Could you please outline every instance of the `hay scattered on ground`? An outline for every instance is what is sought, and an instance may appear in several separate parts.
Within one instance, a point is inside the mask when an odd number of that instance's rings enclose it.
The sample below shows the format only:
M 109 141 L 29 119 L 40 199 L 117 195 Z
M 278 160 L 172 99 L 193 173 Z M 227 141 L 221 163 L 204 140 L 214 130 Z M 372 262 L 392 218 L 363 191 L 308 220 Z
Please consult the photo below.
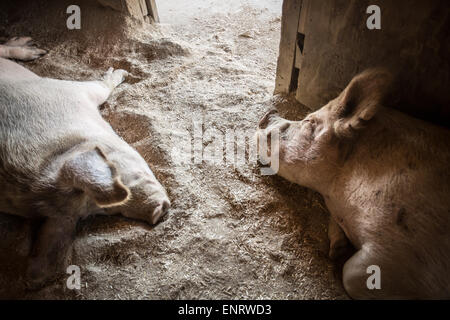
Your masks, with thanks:
M 21 271 L 29 244 L 27 224 L 17 218 L 3 216 L 0 224 L 2 240 L 1 251 L 11 259 L 2 260 L 1 269 L 2 295 L 31 298 L 108 299 L 332 299 L 345 297 L 336 269 L 327 256 L 328 250 L 327 230 L 328 216 L 321 199 L 317 194 L 279 178 L 261 176 L 256 162 L 235 168 L 232 164 L 216 165 L 208 163 L 183 165 L 174 160 L 174 151 L 185 148 L 184 140 L 173 133 L 184 129 L 193 135 L 193 121 L 202 119 L 204 129 L 214 128 L 224 134 L 228 130 L 254 130 L 263 113 L 275 106 L 290 119 L 302 118 L 308 111 L 290 98 L 272 97 L 280 30 L 280 14 L 257 6 L 243 6 L 240 10 L 203 14 L 201 18 L 188 20 L 180 24 L 143 27 L 125 39 L 120 38 L 115 45 L 118 51 L 107 55 L 98 53 L 94 47 L 84 46 L 72 41 L 59 42 L 37 35 L 37 40 L 51 52 L 44 58 L 25 65 L 40 75 L 64 79 L 96 79 L 110 66 L 128 70 L 131 74 L 126 83 L 120 86 L 102 107 L 102 112 L 118 133 L 141 153 L 167 189 L 173 204 L 170 214 L 156 227 L 118 217 L 92 217 L 81 223 L 73 251 L 72 264 L 80 265 L 82 273 L 82 290 L 67 291 L 64 278 L 40 291 L 24 293 L 16 276 Z

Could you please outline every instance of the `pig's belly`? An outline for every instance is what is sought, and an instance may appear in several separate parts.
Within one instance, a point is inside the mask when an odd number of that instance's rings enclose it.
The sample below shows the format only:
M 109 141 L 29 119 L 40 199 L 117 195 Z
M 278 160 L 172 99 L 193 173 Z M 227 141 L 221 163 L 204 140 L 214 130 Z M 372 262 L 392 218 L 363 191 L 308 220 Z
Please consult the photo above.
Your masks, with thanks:
M 0 159 L 6 167 L 21 167 L 21 171 L 32 172 L 38 172 L 46 162 L 56 155 L 61 154 L 76 145 L 89 140 L 102 139 L 113 132 L 111 128 L 101 117 L 96 107 L 91 105 L 85 97 L 77 95 L 65 86 L 61 88 L 47 88 L 51 83 L 42 83 L 38 81 L 22 82 L 18 84 L 0 81 Z

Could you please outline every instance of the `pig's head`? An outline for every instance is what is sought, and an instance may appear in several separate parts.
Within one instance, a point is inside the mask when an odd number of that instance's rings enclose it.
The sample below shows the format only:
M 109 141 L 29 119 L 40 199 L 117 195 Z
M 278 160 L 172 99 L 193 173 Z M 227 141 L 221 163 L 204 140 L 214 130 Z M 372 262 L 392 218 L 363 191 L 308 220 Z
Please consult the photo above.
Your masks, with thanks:
M 127 201 L 120 205 L 108 209 L 108 211 L 119 212 L 126 217 L 146 221 L 152 225 L 157 223 L 168 211 L 171 204 L 165 189 L 156 178 L 146 162 L 135 150 L 130 148 L 127 152 L 121 152 L 117 155 L 112 154 L 110 155 L 120 175 L 120 178 L 124 186 L 129 190 L 130 196 Z
M 275 110 L 271 110 L 261 119 L 257 133 L 257 138 L 259 149 L 259 157 L 266 163 L 278 161 L 278 174 L 291 181 L 317 190 L 331 178 L 337 171 L 337 167 L 341 164 L 354 143 L 357 136 L 372 120 L 383 101 L 391 82 L 390 74 L 382 70 L 375 69 L 366 71 L 355 77 L 339 96 L 317 111 L 310 114 L 301 121 L 289 121 L 280 117 Z M 266 143 L 260 144 L 261 139 L 265 139 Z M 274 140 L 273 135 L 279 136 Z
M 119 213 L 126 217 L 145 221 L 154 226 L 167 212 L 170 207 L 170 202 L 164 188 L 158 181 L 145 161 L 135 150 L 128 146 L 123 149 L 104 146 L 95 146 L 79 150 L 65 163 L 60 171 L 60 178 L 63 183 L 83 192 L 87 196 L 92 199 L 96 206 L 111 214 Z

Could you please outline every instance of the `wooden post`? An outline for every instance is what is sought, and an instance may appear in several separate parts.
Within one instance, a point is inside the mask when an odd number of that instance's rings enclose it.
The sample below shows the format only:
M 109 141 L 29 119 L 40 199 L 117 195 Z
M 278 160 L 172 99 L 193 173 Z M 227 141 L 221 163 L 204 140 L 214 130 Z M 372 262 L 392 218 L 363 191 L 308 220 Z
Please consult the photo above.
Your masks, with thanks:
M 116 10 L 121 11 L 125 10 L 132 16 L 141 20 L 152 23 L 160 21 L 157 9 L 155 0 L 97 0 L 103 5 L 108 6 Z
M 160 21 L 158 12 L 155 0 L 145 0 L 146 2 L 149 16 L 151 16 L 154 22 L 159 23 Z
M 300 71 L 301 67 L 303 58 L 304 42 L 306 35 L 305 31 L 306 29 L 305 25 L 307 20 L 310 2 L 312 0 L 303 0 L 301 6 L 298 28 L 298 36 L 296 46 L 295 68 L 299 69 Z M 301 36 L 302 38 L 302 48 L 299 47 L 300 41 L 299 42 Z
M 297 37 L 302 0 L 284 0 L 283 3 L 281 27 L 281 36 L 277 69 L 275 92 L 275 94 L 282 93 L 289 93 L 293 79 L 296 82 L 296 74 L 294 73 L 297 41 Z

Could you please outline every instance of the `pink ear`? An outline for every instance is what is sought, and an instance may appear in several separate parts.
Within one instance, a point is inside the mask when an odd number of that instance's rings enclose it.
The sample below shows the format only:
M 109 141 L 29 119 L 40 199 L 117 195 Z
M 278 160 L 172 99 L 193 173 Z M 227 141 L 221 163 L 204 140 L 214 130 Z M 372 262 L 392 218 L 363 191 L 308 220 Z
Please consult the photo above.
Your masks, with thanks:
M 76 154 L 74 157 L 66 161 L 60 171 L 60 179 L 67 185 L 80 189 L 93 198 L 100 207 L 108 207 L 122 204 L 128 200 L 130 193 L 128 188 L 122 184 L 120 178 L 114 165 L 107 160 L 103 152 L 97 146 L 96 148 Z
M 379 107 L 383 104 L 384 100 L 388 93 L 392 83 L 392 75 L 388 72 L 382 69 L 369 69 L 352 79 L 350 83 L 337 99 L 338 105 L 336 109 L 336 113 L 338 118 L 334 125 L 337 136 L 350 137 L 358 130 L 362 129 L 377 113 Z

